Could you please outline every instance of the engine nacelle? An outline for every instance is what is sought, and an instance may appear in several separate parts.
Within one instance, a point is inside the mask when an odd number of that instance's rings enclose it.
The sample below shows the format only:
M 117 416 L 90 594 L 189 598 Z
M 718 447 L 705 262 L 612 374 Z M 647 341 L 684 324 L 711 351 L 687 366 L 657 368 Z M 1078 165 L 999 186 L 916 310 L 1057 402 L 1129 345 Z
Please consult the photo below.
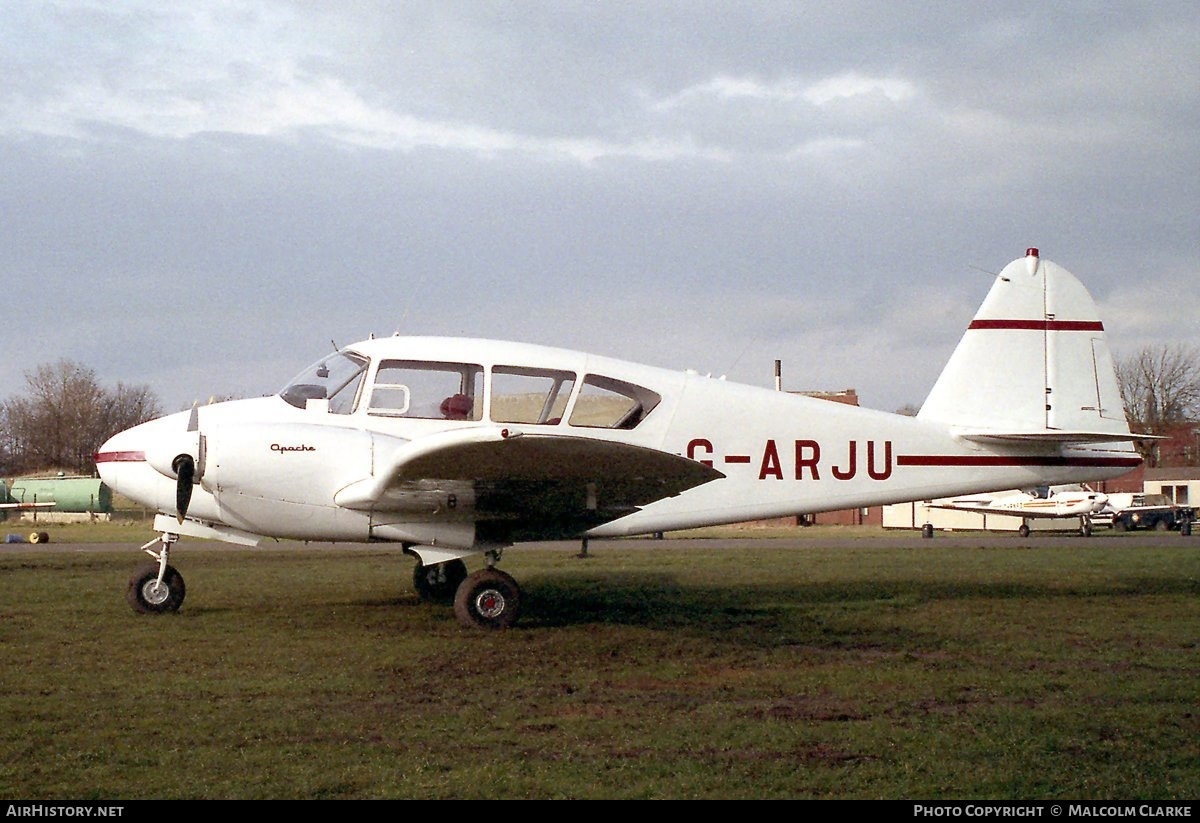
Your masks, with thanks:
M 220 499 L 230 494 L 322 506 L 335 506 L 334 494 L 346 485 L 372 475 L 376 449 L 393 450 L 406 441 L 356 429 L 304 423 L 227 423 L 205 430 L 205 464 L 201 485 Z

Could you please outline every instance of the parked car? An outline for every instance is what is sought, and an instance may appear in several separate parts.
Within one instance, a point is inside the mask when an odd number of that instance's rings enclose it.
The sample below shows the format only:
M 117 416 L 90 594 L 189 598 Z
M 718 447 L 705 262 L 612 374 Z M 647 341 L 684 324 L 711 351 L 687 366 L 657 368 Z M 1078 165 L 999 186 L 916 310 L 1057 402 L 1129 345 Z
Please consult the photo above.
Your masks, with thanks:
M 1193 508 L 1174 505 L 1165 495 L 1158 494 L 1138 495 L 1134 494 L 1130 504 L 1113 513 L 1111 526 L 1118 531 L 1126 531 L 1138 529 L 1151 529 L 1160 531 L 1181 530 L 1187 524 L 1189 529 L 1194 516 Z

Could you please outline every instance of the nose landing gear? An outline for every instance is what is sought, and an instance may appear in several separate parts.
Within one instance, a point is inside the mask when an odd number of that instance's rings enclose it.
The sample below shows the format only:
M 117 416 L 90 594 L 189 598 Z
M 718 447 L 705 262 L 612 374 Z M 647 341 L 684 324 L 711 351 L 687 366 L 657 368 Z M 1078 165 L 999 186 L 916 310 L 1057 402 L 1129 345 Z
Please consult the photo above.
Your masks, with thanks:
M 141 566 L 130 579 L 125 599 L 136 613 L 164 613 L 178 611 L 184 599 L 186 591 L 183 578 L 168 562 L 170 545 L 179 539 L 178 535 L 164 532 L 161 536 L 143 546 L 142 550 L 158 561 Z M 155 552 L 152 547 L 160 542 L 163 547 Z

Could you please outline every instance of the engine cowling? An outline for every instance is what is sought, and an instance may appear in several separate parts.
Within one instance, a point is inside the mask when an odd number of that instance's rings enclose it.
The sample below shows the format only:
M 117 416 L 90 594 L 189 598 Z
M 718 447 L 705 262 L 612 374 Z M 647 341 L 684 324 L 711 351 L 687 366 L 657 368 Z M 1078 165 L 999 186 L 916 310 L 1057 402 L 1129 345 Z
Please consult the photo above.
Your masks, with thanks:
M 336 492 L 347 485 L 372 474 L 376 448 L 394 448 L 405 441 L 355 429 L 303 423 L 230 423 L 205 431 L 205 456 L 201 485 L 219 498 L 232 494 L 318 506 L 333 506 Z

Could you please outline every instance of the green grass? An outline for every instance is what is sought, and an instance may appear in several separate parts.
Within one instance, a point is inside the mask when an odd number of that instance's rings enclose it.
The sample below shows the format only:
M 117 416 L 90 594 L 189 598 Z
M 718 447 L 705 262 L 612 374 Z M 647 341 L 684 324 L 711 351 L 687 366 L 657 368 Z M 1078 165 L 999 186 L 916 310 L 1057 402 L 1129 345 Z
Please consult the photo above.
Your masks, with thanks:
M 820 539 L 742 549 L 613 542 L 593 543 L 590 560 L 546 548 L 510 549 L 501 565 L 522 583 L 526 611 L 518 628 L 501 634 L 460 629 L 447 608 L 420 603 L 411 590 L 411 560 L 389 549 L 227 551 L 187 542 L 172 555 L 190 589 L 180 614 L 158 617 L 133 615 L 123 600 L 125 580 L 140 561 L 136 551 L 46 553 L 33 547 L 5 547 L 0 562 L 0 794 L 9 798 L 975 798 L 1194 799 L 1200 789 L 1200 545 L 1172 534 L 1161 540 L 1081 540 L 1067 549 L 1019 543 L 1000 549 L 952 549 L 914 538 L 910 549 L 834 547 Z

